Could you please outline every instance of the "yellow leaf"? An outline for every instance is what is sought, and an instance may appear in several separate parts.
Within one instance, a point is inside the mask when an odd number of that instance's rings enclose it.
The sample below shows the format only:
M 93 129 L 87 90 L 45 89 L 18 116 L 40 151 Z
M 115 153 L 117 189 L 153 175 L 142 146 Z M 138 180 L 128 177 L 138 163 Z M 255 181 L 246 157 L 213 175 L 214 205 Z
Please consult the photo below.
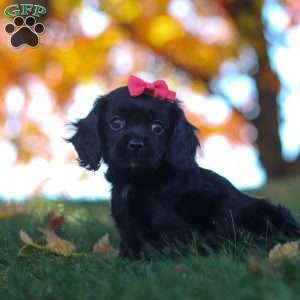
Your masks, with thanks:
M 25 231 L 21 230 L 20 231 L 20 238 L 25 245 L 29 245 L 35 248 L 39 249 L 43 249 L 44 248 L 40 245 L 35 243 L 32 239 Z
M 100 238 L 94 246 L 93 248 L 93 252 L 102 255 L 114 255 L 116 254 L 116 250 L 114 249 L 113 248 L 111 244 L 110 245 L 109 234 L 107 233 L 101 238 Z
M 140 1 L 136 0 L 110 0 L 108 1 L 101 1 L 101 5 L 104 10 L 121 21 L 125 23 L 129 23 L 132 22 L 138 18 L 142 13 L 142 9 Z
M 153 45 L 157 47 L 161 47 L 162 46 L 170 41 L 180 38 L 184 35 L 184 33 L 178 22 L 172 18 L 167 15 L 160 15 L 162 16 L 158 16 L 151 21 L 151 26 L 149 29 L 149 38 Z
M 278 244 L 273 247 L 270 251 L 268 257 L 270 262 L 277 262 L 281 261 L 286 260 L 296 259 L 300 257 L 299 242 L 295 241 L 291 242 L 290 242 L 283 244 Z
M 66 256 L 70 256 L 75 250 L 75 245 L 71 242 L 63 239 L 58 236 L 52 231 L 44 229 L 38 229 L 46 236 L 47 242 L 47 244 L 45 248 L 46 249 L 51 252 L 61 255 Z

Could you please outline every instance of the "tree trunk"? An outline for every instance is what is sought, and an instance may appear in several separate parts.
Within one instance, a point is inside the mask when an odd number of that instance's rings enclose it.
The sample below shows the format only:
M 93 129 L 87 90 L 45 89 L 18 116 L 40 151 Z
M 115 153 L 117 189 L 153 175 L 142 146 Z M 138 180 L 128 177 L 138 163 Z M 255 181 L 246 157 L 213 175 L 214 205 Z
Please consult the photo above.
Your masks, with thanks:
M 256 141 L 260 160 L 266 171 L 268 177 L 279 177 L 283 175 L 285 167 L 285 163 L 282 159 L 282 147 L 278 131 L 279 125 L 279 115 L 277 101 L 277 96 L 280 86 L 278 78 L 271 69 L 268 60 L 266 59 L 259 62 L 259 69 L 255 75 L 255 79 L 257 87 L 259 108 L 260 106 L 260 112 L 257 118 L 253 122 L 258 132 L 257 140 Z
M 241 38 L 252 45 L 257 54 L 258 60 L 258 69 L 254 77 L 256 84 L 258 96 L 257 100 L 260 108 L 260 112 L 258 116 L 255 120 L 251 121 L 257 129 L 258 135 L 256 143 L 260 160 L 269 178 L 277 178 L 296 174 L 300 174 L 300 156 L 293 162 L 288 162 L 283 159 L 282 154 L 282 146 L 279 134 L 279 107 L 277 99 L 280 89 L 280 82 L 276 73 L 271 69 L 270 62 L 267 51 L 268 44 L 264 35 L 264 26 L 261 13 L 263 1 L 243 0 L 244 1 L 237 0 L 229 2 L 231 7 L 227 9 L 236 24 L 236 26 L 240 31 Z M 252 22 L 249 22 L 249 18 L 252 18 Z M 243 21 L 246 18 L 248 22 Z

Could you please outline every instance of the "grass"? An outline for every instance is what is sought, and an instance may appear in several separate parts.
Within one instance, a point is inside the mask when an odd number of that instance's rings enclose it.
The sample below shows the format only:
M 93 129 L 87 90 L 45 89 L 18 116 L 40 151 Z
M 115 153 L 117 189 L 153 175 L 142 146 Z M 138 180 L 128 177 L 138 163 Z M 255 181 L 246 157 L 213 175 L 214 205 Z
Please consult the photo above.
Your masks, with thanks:
M 154 255 L 150 261 L 128 261 L 117 258 L 102 257 L 92 253 L 92 246 L 104 233 L 109 232 L 116 248 L 118 241 L 118 237 L 110 218 L 108 204 L 104 202 L 92 203 L 82 202 L 78 203 L 56 202 L 48 202 L 44 200 L 30 200 L 29 205 L 33 207 L 33 214 L 29 216 L 17 217 L 5 220 L 0 220 L 0 299 L 7 300 L 14 299 L 18 300 L 65 299 L 76 300 L 93 299 L 118 300 L 123 299 L 134 300 L 161 299 L 165 300 L 212 299 L 265 299 L 298 299 L 300 292 L 300 262 L 285 263 L 267 272 L 257 274 L 247 271 L 245 260 L 239 249 L 225 249 L 221 253 L 212 255 L 208 257 L 203 257 L 191 250 L 191 255 L 172 258 Z M 39 241 L 40 235 L 36 228 L 45 225 L 45 215 L 49 207 L 58 212 L 63 211 L 67 219 L 60 236 L 74 242 L 77 247 L 76 253 L 70 257 L 63 257 L 33 249 L 27 248 L 18 256 L 19 249 L 23 246 L 18 236 L 21 228 L 28 232 L 35 240 Z M 268 194 L 276 201 L 284 203 L 296 212 L 300 212 L 300 178 L 274 182 L 262 190 L 253 192 L 260 196 Z M 261 253 L 262 257 L 267 254 Z

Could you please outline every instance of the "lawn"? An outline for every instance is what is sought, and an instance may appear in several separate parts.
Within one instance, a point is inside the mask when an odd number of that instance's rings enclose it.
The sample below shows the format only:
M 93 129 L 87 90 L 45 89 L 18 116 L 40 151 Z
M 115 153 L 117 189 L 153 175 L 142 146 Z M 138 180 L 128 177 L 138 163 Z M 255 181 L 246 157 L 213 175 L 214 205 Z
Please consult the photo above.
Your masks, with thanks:
M 108 202 L 51 202 L 39 199 L 30 199 L 29 204 L 33 209 L 31 215 L 14 217 L 0 220 L 0 299 L 7 300 L 13 299 L 36 300 L 47 299 L 51 300 L 68 299 L 73 300 L 96 299 L 115 300 L 125 299 L 132 300 L 161 299 L 165 300 L 208 299 L 299 299 L 300 293 L 300 262 L 294 261 L 280 264 L 270 269 L 269 266 L 264 267 L 266 253 L 259 253 L 260 256 L 254 259 L 257 264 L 258 272 L 250 272 L 246 262 L 248 260 L 246 251 L 232 247 L 226 248 L 220 253 L 205 257 L 200 256 L 192 249 L 190 255 L 170 258 L 154 255 L 149 261 L 128 261 L 113 257 L 100 256 L 92 252 L 93 245 L 97 239 L 107 232 L 111 235 L 113 245 L 117 247 L 118 237 L 109 215 Z M 75 243 L 77 248 L 75 253 L 69 257 L 60 256 L 44 251 L 28 248 L 24 249 L 18 256 L 22 243 L 19 238 L 19 230 L 23 229 L 31 235 L 35 241 L 41 242 L 37 228 L 45 226 L 45 216 L 49 208 L 66 216 L 66 221 L 60 234 L 64 238 Z M 262 190 L 253 192 L 258 195 L 270 195 L 277 201 L 286 204 L 296 213 L 300 212 L 300 178 L 274 182 Z

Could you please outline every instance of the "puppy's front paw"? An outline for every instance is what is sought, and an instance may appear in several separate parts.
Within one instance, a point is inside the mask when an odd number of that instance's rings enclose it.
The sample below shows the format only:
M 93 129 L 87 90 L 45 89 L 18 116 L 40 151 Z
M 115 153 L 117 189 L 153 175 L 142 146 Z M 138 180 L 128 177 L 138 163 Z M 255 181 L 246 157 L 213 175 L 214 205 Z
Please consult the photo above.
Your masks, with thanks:
M 141 255 L 140 251 L 132 249 L 127 246 L 121 244 L 120 246 L 119 255 L 120 258 L 130 259 L 134 259 L 137 260 L 141 259 Z

